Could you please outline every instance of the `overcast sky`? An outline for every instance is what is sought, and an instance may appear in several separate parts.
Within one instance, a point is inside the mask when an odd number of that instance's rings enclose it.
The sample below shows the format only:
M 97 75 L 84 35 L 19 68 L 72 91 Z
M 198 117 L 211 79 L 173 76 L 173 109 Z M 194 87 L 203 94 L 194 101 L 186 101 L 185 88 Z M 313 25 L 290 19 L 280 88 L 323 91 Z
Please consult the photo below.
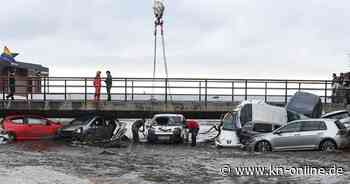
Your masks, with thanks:
M 332 72 L 339 72 L 348 71 L 350 64 L 350 60 L 347 55 L 350 51 L 350 1 L 346 0 L 189 0 L 167 0 L 166 4 L 165 21 L 165 31 L 169 71 L 169 77 L 245 78 L 329 79 Z M 11 0 L 11 3 L 0 11 L 0 46 L 7 46 L 14 52 L 19 52 L 18 61 L 38 63 L 50 68 L 50 76 L 94 76 L 96 70 L 111 70 L 114 77 L 152 77 L 153 65 L 153 0 L 62 0 L 58 1 L 44 0 Z M 159 58 L 157 77 L 165 77 L 161 58 Z

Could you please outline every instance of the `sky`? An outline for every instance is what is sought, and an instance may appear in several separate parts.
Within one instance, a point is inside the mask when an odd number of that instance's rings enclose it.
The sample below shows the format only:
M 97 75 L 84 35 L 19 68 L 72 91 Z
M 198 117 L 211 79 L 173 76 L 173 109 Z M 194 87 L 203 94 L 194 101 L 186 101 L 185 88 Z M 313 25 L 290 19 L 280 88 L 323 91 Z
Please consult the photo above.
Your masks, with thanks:
M 331 79 L 331 73 L 347 72 L 350 66 L 350 26 L 347 22 L 350 18 L 350 1 L 346 0 L 235 0 L 165 0 L 165 32 L 166 52 L 168 63 L 169 77 L 233 78 L 308 79 Z M 11 0 L 11 4 L 0 11 L 0 46 L 8 46 L 12 52 L 20 52 L 17 61 L 37 63 L 50 68 L 50 76 L 94 76 L 97 70 L 105 71 L 109 69 L 114 77 L 152 77 L 153 69 L 153 31 L 154 27 L 153 0 L 62 0 L 58 1 L 40 0 Z M 163 61 L 161 56 L 157 60 L 157 77 L 165 77 Z M 160 46 L 157 53 L 161 54 Z

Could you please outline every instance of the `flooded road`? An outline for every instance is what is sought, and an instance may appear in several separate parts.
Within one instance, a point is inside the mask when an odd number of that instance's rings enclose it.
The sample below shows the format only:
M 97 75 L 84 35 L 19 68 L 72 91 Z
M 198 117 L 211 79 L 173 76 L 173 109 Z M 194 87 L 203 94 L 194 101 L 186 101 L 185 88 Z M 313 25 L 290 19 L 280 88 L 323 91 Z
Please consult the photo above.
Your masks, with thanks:
M 197 184 L 212 183 L 216 184 L 251 183 L 349 183 L 350 177 L 350 151 L 340 151 L 328 153 L 313 151 L 259 153 L 246 152 L 239 149 L 218 149 L 210 143 L 205 142 L 209 135 L 202 134 L 199 138 L 200 142 L 196 148 L 188 145 L 173 145 L 161 144 L 153 145 L 145 143 L 133 144 L 126 148 L 105 148 L 77 145 L 71 145 L 66 143 L 54 141 L 17 142 L 12 144 L 0 145 L 0 183 L 39 184 L 86 184 L 134 184 L 153 183 L 157 184 L 174 183 L 190 183 Z M 220 169 L 228 165 L 232 167 L 247 167 L 266 166 L 301 167 L 308 165 L 315 167 L 328 167 L 332 165 L 344 169 L 343 176 L 310 176 L 294 175 L 272 176 L 223 176 Z M 202 126 L 201 133 L 210 126 Z

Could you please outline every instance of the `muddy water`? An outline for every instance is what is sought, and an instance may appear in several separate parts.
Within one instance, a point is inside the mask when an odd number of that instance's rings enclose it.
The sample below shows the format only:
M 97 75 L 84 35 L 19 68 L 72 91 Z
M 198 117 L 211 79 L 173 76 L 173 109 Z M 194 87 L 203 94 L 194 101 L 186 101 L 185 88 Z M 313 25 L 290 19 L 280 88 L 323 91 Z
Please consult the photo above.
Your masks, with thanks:
M 70 184 L 80 183 L 95 184 L 156 183 L 190 183 L 197 184 L 212 183 L 216 184 L 248 183 L 350 183 L 350 151 L 339 151 L 332 153 L 326 153 L 315 151 L 287 152 L 279 152 L 263 154 L 246 152 L 239 149 L 216 149 L 212 144 L 205 141 L 210 136 L 202 134 L 198 146 L 193 148 L 188 145 L 169 145 L 165 144 L 153 145 L 144 143 L 140 144 L 132 144 L 126 148 L 110 148 L 106 149 L 95 147 L 75 145 L 54 141 L 19 142 L 6 145 L 0 145 L 0 183 L 41 184 Z M 301 167 L 307 164 L 316 167 L 328 167 L 332 165 L 345 169 L 344 176 L 298 176 L 294 175 L 274 176 L 223 176 L 219 170 L 228 164 L 232 167 L 246 166 L 266 166 Z M 210 127 L 203 125 L 202 131 Z

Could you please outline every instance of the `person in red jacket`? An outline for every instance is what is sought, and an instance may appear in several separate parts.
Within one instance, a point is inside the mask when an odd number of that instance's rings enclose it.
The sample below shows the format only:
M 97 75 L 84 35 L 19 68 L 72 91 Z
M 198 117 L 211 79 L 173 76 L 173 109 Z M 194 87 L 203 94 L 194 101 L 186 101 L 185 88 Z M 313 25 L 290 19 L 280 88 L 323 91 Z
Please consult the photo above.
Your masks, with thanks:
M 101 71 L 97 71 L 96 76 L 94 80 L 93 84 L 95 88 L 95 94 L 94 99 L 95 101 L 99 101 L 100 99 L 101 83 Z
M 198 134 L 199 130 L 199 125 L 197 121 L 193 120 L 187 120 L 186 123 L 186 128 L 190 130 L 189 131 L 191 134 L 191 146 L 196 146 L 196 138 Z

